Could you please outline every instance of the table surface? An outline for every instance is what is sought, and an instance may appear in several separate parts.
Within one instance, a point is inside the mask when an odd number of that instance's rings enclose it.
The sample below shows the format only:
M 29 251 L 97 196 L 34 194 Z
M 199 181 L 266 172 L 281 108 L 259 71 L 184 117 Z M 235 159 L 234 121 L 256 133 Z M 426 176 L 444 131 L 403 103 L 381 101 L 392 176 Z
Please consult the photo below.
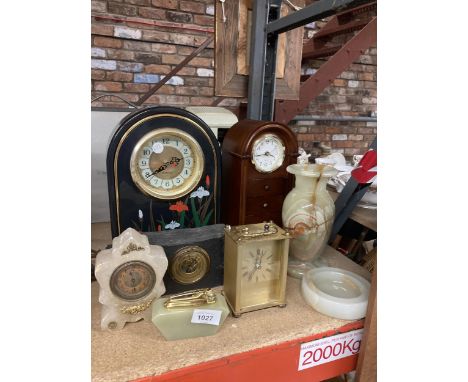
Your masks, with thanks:
M 377 232 L 377 209 L 365 208 L 356 206 L 349 216 L 349 218 L 355 221 L 365 227 Z M 328 189 L 329 193 L 335 201 L 339 194 L 335 190 Z
M 92 381 L 116 381 L 131 380 L 151 375 L 157 375 L 180 368 L 284 342 L 301 338 L 339 328 L 349 323 L 349 321 L 332 318 L 318 313 L 305 303 L 300 292 L 300 280 L 288 277 L 287 282 L 287 306 L 283 308 L 276 307 L 247 313 L 238 318 L 229 316 L 214 336 L 172 341 L 166 341 L 151 322 L 142 321 L 126 324 L 123 330 L 116 332 L 100 331 L 100 315 L 101 307 L 98 301 L 99 284 L 92 282 L 92 320 L 91 324 L 92 342 Z M 329 266 L 338 267 L 352 271 L 370 280 L 370 274 L 363 268 L 359 266 L 331 247 L 327 247 L 323 257 Z M 101 249 L 111 242 L 109 226 L 107 223 L 92 224 L 92 249 Z

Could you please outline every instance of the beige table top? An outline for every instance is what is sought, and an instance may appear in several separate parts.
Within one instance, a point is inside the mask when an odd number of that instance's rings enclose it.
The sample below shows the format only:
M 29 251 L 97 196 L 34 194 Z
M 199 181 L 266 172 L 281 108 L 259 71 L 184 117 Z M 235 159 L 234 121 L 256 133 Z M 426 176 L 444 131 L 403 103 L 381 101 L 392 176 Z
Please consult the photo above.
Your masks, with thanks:
M 173 341 L 166 341 L 152 323 L 143 321 L 127 324 L 122 331 L 112 333 L 100 330 L 100 305 L 98 299 L 99 286 L 96 282 L 92 282 L 92 320 L 91 324 L 92 346 L 92 380 L 110 382 L 131 380 L 152 375 L 157 375 L 180 368 L 259 348 L 277 344 L 338 328 L 350 322 L 325 316 L 315 311 L 305 303 L 300 293 L 300 284 L 299 280 L 288 277 L 287 284 L 287 305 L 284 309 L 276 307 L 247 313 L 238 318 L 228 317 L 215 336 Z M 370 280 L 370 273 L 330 247 L 327 248 L 323 256 L 329 265 L 350 270 Z M 106 238 L 107 224 L 92 224 L 92 249 L 104 248 L 110 241 L 110 232 Z

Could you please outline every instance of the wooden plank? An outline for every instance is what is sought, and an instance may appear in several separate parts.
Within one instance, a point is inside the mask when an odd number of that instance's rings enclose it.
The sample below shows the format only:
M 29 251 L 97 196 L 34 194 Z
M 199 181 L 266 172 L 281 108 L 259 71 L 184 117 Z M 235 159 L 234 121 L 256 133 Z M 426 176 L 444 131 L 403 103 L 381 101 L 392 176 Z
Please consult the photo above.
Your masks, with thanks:
M 227 97 L 247 97 L 249 75 L 239 74 L 239 68 L 242 73 L 246 72 L 248 57 L 240 52 L 238 40 L 242 38 L 244 42 L 239 43 L 242 49 L 247 40 L 247 24 L 243 27 L 239 27 L 240 17 L 246 19 L 245 11 L 241 16 L 240 1 L 226 1 L 224 5 L 226 18 L 226 23 L 222 22 L 222 10 L 219 2 L 216 2 L 215 40 L 215 95 Z M 290 31 L 283 37 L 285 42 L 279 44 L 280 57 L 277 63 L 277 73 L 282 73 L 282 77 L 276 81 L 276 98 L 295 100 L 299 99 L 301 59 L 302 61 L 303 27 Z M 304 0 L 296 0 L 298 6 L 304 6 Z M 284 57 L 284 65 L 281 58 Z

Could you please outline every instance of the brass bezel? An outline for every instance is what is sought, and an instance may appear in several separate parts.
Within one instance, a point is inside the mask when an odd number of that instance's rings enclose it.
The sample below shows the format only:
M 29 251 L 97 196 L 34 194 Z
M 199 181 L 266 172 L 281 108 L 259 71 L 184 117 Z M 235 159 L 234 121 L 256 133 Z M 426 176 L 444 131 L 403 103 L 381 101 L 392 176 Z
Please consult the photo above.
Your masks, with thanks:
M 271 133 L 263 134 L 254 141 L 252 146 L 251 157 L 251 161 L 257 171 L 261 173 L 270 173 L 278 169 L 284 163 L 285 155 L 285 147 L 284 142 L 278 135 Z M 269 138 L 272 138 L 278 141 L 282 150 L 279 158 L 274 164 L 273 168 L 269 171 L 265 171 L 259 167 L 254 158 L 254 152 L 257 145 L 262 141 Z
M 186 285 L 192 284 L 200 280 L 209 272 L 211 260 L 207 252 L 202 248 L 198 246 L 187 246 L 181 248 L 177 250 L 171 262 L 169 274 L 175 281 L 181 284 Z M 198 262 L 197 268 L 201 270 L 197 272 L 193 275 L 189 276 L 179 270 L 178 265 L 187 258 L 193 258 Z
M 156 198 L 166 200 L 179 198 L 187 194 L 193 190 L 201 179 L 204 167 L 205 158 L 202 150 L 199 144 L 192 136 L 181 130 L 176 128 L 165 127 L 154 130 L 144 135 L 138 142 L 133 149 L 130 160 L 130 171 L 132 179 L 137 187 L 145 194 Z M 145 181 L 138 166 L 138 159 L 137 154 L 146 142 L 151 139 L 162 135 L 169 135 L 177 137 L 189 144 L 192 151 L 194 163 L 191 176 L 186 180 L 181 187 L 177 188 L 175 193 L 173 189 L 165 190 L 156 189 Z
M 153 290 L 156 283 L 156 275 L 154 270 L 152 266 L 147 263 L 143 261 L 137 260 L 131 260 L 133 261 L 124 262 L 114 269 L 109 279 L 109 284 L 111 292 L 116 296 L 125 301 L 135 301 L 140 299 L 148 295 Z M 121 271 L 129 267 L 136 266 L 134 265 L 138 265 L 147 270 L 150 276 L 150 283 L 148 287 L 144 290 L 135 295 L 130 297 L 121 293 L 119 289 L 116 288 L 116 279 Z

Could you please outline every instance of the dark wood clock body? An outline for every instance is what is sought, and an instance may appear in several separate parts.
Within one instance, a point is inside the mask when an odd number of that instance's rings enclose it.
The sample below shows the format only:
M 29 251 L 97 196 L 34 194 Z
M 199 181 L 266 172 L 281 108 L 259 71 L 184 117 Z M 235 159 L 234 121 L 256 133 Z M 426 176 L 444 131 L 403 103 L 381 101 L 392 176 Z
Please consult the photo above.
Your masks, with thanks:
M 224 224 L 235 225 L 251 224 L 273 220 L 277 225 L 282 226 L 281 212 L 284 199 L 293 186 L 293 176 L 286 171 L 286 167 L 291 164 L 296 163 L 298 154 L 298 146 L 296 136 L 288 126 L 275 122 L 265 121 L 243 120 L 231 127 L 224 137 L 222 148 L 222 171 L 223 175 L 222 188 L 222 197 L 221 220 Z M 277 169 L 269 173 L 262 173 L 257 170 L 252 162 L 252 150 L 254 142 L 259 138 L 268 133 L 275 134 L 283 141 L 285 148 L 285 156 L 283 164 Z
M 156 106 L 140 109 L 126 116 L 119 124 L 114 132 L 108 147 L 107 156 L 107 173 L 112 237 L 116 237 L 127 228 L 131 227 L 143 232 L 161 231 L 167 229 L 171 222 L 177 228 L 192 228 L 220 223 L 221 154 L 219 144 L 215 136 L 206 123 L 194 114 L 180 108 L 163 106 Z M 166 127 L 175 128 L 192 136 L 199 144 L 204 156 L 204 166 L 200 180 L 189 193 L 181 197 L 162 200 L 146 194 L 137 187 L 132 179 L 130 169 L 130 161 L 132 152 L 136 144 L 145 134 Z M 202 198 L 192 196 L 192 192 L 202 187 L 204 194 Z

